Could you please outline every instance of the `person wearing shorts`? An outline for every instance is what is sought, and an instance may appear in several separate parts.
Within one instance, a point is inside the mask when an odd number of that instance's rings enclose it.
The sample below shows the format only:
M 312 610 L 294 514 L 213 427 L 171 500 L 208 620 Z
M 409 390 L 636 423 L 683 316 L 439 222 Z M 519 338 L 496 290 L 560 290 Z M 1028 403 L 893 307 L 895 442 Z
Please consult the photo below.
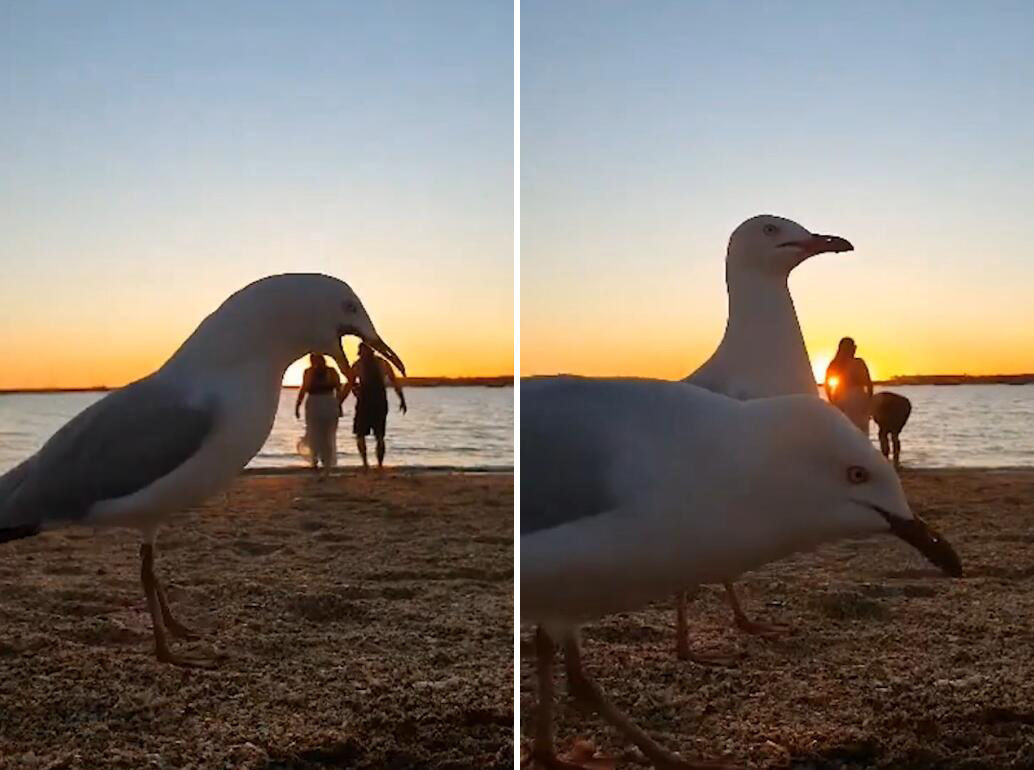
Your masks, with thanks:
M 353 423 L 353 431 L 364 468 L 369 468 L 367 455 L 366 436 L 373 434 L 376 441 L 376 454 L 378 467 L 384 467 L 386 420 L 388 410 L 386 383 L 390 382 L 400 399 L 400 411 L 405 415 L 407 408 L 404 393 L 392 368 L 388 362 L 375 354 L 368 345 L 362 342 L 359 346 L 359 356 L 352 368 L 352 388 L 357 395 Z M 348 386 L 346 386 L 342 399 L 347 396 Z

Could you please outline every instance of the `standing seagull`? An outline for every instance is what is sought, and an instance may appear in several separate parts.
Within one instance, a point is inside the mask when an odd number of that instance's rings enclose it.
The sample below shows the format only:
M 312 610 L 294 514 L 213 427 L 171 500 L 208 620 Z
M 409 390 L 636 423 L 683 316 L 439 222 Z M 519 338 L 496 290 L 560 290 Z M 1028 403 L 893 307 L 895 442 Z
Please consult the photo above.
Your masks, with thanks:
M 760 215 L 747 220 L 735 229 L 729 240 L 726 261 L 726 279 L 729 301 L 727 326 L 721 343 L 711 357 L 684 381 L 741 400 L 782 395 L 802 394 L 818 397 L 816 382 L 788 286 L 789 273 L 806 259 L 821 253 L 852 251 L 852 244 L 841 237 L 814 234 L 792 220 L 769 215 Z M 774 636 L 785 628 L 751 621 L 743 611 L 732 583 L 725 582 L 726 595 L 733 611 L 736 626 L 749 633 Z M 726 660 L 691 653 L 688 646 L 685 612 L 686 595 L 680 592 L 677 596 L 677 653 L 679 658 L 711 663 Z
M 634 742 L 656 765 L 667 768 L 716 767 L 688 762 L 660 747 L 613 705 L 583 669 L 577 630 L 582 623 L 610 613 L 628 611 L 687 587 L 730 580 L 743 572 L 836 539 L 890 532 L 907 541 L 950 575 L 961 575 L 961 563 L 951 546 L 910 510 L 896 473 L 869 442 L 839 411 L 815 397 L 789 396 L 741 402 L 680 382 L 546 378 L 521 382 L 521 618 L 538 624 L 536 643 L 539 696 L 533 757 L 548 768 L 572 767 L 555 755 L 552 719 L 554 641 L 564 648 L 568 689 Z
M 154 573 L 154 542 L 158 526 L 173 513 L 197 504 L 229 484 L 263 445 L 274 423 L 285 368 L 310 350 L 332 355 L 344 373 L 350 370 L 340 341 L 343 334 L 358 336 L 405 373 L 402 361 L 380 338 L 359 299 L 345 282 L 320 274 L 289 274 L 266 277 L 236 292 L 210 315 L 158 371 L 104 397 L 64 425 L 38 452 L 0 478 L 0 542 L 31 536 L 44 530 L 72 524 L 127 526 L 141 530 L 141 579 L 152 621 L 158 660 L 179 665 L 200 665 L 203 661 L 177 656 L 168 647 L 166 633 L 187 639 L 194 635 L 171 615 L 165 592 Z

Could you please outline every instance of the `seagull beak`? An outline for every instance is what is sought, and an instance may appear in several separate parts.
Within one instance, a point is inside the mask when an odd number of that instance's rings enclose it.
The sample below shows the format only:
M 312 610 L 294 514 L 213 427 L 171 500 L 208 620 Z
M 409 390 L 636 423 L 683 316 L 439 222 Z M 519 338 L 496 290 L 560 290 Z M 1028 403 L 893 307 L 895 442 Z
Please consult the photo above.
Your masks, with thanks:
M 340 336 L 338 338 L 338 349 L 333 353 L 333 357 L 339 369 L 349 382 L 355 385 L 352 377 L 350 364 L 344 351 Z
M 808 238 L 798 241 L 791 241 L 778 245 L 782 247 L 792 246 L 800 250 L 802 260 L 822 253 L 838 253 L 852 251 L 854 247 L 849 241 L 838 236 L 814 234 Z
M 405 365 L 395 352 L 382 340 L 378 337 L 363 339 L 372 349 L 378 352 L 382 355 L 390 362 L 405 376 L 406 372 Z
M 890 513 L 882 509 L 876 508 L 888 523 L 891 532 L 920 551 L 932 563 L 948 575 L 954 577 L 961 577 L 963 573 L 961 561 L 955 550 L 947 540 L 918 516 L 908 519 Z

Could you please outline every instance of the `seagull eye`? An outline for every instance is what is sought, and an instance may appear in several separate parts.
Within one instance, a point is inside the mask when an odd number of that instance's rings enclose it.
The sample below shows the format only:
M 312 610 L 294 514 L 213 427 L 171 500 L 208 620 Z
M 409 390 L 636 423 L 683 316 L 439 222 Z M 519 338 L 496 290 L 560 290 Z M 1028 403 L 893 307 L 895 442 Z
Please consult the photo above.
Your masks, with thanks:
M 352 314 L 356 313 L 358 310 L 356 303 L 351 301 L 348 301 L 343 304 L 346 312 Z
M 778 227 L 773 224 L 768 224 L 763 227 L 763 232 L 767 235 L 773 235 L 778 232 Z
M 850 484 L 859 484 L 867 482 L 870 476 L 868 471 L 864 468 L 860 466 L 852 466 L 848 468 L 847 477 Z

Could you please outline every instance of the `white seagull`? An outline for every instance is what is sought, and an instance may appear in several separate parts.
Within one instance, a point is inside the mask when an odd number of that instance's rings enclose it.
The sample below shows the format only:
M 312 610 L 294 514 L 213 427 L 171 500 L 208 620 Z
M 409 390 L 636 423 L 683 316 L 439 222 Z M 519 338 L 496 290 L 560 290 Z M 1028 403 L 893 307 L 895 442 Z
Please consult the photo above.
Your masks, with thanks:
M 201 665 L 203 661 L 177 656 L 169 648 L 165 632 L 188 639 L 194 634 L 175 620 L 153 568 L 156 530 L 171 514 L 198 503 L 227 486 L 263 445 L 273 426 L 285 368 L 309 351 L 331 355 L 346 374 L 350 369 L 340 341 L 343 334 L 358 336 L 404 372 L 403 362 L 380 338 L 360 300 L 347 284 L 325 274 L 288 274 L 262 278 L 232 295 L 208 317 L 158 371 L 107 395 L 64 425 L 38 452 L 0 478 L 0 542 L 31 536 L 44 530 L 70 525 L 107 525 L 132 527 L 141 530 L 142 583 L 152 621 L 158 660 L 179 665 Z
M 670 768 L 716 767 L 687 761 L 659 746 L 612 704 L 583 670 L 577 630 L 580 624 L 603 615 L 635 609 L 678 590 L 729 580 L 750 569 L 836 539 L 890 532 L 905 540 L 950 575 L 961 575 L 961 563 L 950 545 L 911 511 L 895 471 L 867 440 L 836 408 L 810 396 L 789 396 L 740 402 L 685 383 L 644 380 L 600 380 L 565 377 L 525 380 L 521 384 L 521 510 L 520 567 L 522 620 L 538 624 L 536 640 L 539 701 L 533 754 L 546 767 L 571 767 L 555 755 L 552 719 L 554 641 L 564 648 L 569 692 L 603 716 L 659 766 Z
M 723 338 L 713 355 L 684 381 L 741 400 L 782 395 L 800 394 L 818 397 L 815 378 L 788 286 L 789 273 L 805 260 L 820 253 L 852 251 L 853 245 L 842 237 L 814 234 L 795 222 L 773 215 L 760 215 L 747 220 L 737 227 L 730 237 L 726 259 L 726 279 L 728 295 L 728 321 Z M 688 647 L 685 611 L 686 594 L 681 592 L 676 598 L 677 652 L 679 658 L 705 663 L 728 662 L 728 657 L 693 654 Z M 783 631 L 785 627 L 754 622 L 743 611 L 732 583 L 725 582 L 726 596 L 733 611 L 735 625 L 743 631 L 771 637 Z

